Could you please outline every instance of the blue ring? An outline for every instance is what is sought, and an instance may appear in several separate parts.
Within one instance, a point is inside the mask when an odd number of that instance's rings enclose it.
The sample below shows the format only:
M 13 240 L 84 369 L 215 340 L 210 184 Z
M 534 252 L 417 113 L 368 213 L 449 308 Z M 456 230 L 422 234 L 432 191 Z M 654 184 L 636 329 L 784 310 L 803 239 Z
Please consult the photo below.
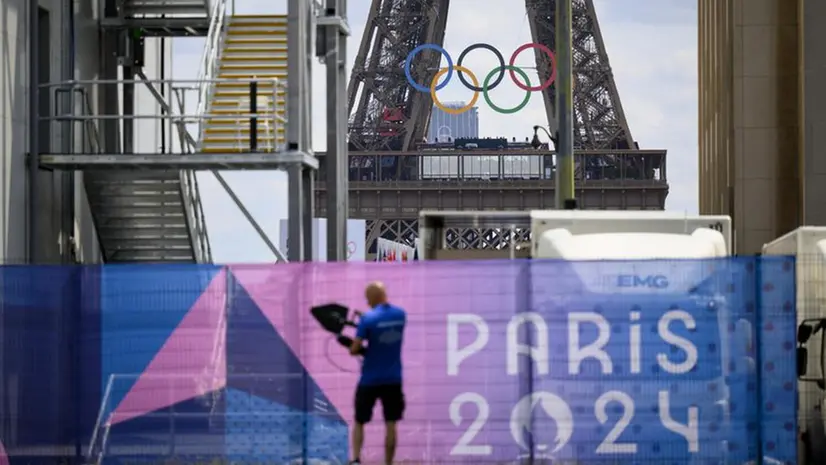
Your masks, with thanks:
M 436 90 L 440 90 L 446 86 L 452 77 L 453 71 L 453 62 L 451 57 L 445 49 L 435 44 L 422 44 L 411 51 L 408 55 L 404 66 L 405 75 L 410 85 L 415 89 L 421 92 L 430 93 L 430 88 L 421 85 L 415 82 L 411 74 L 410 68 L 411 66 L 413 57 L 419 52 L 426 49 L 434 50 L 442 54 L 447 59 L 448 71 L 444 82 L 436 87 Z

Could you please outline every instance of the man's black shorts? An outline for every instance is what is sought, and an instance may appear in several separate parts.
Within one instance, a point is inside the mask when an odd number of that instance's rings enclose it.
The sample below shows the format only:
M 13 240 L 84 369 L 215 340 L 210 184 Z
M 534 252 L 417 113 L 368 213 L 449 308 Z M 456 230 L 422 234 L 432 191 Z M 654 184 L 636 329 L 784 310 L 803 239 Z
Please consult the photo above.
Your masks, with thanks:
M 403 390 L 401 384 L 392 384 L 390 385 L 380 385 L 358 386 L 355 397 L 355 421 L 360 424 L 365 424 L 371 421 L 374 408 L 377 400 L 381 401 L 383 411 L 383 415 L 385 422 L 394 422 L 402 420 L 405 408 L 405 400 Z

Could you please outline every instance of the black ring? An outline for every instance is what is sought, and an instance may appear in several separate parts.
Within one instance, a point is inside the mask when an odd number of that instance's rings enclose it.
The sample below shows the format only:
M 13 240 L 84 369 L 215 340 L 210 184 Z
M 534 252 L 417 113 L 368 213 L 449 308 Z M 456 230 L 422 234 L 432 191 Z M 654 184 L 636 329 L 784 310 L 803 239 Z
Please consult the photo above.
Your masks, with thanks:
M 505 75 L 505 61 L 500 51 L 491 45 L 484 43 L 477 43 L 467 47 L 459 56 L 456 65 L 461 66 L 464 59 L 469 52 L 478 49 L 485 49 L 493 52 L 500 62 L 499 68 L 500 73 L 496 80 L 487 88 L 488 91 L 497 87 L 503 79 Z M 466 88 L 476 92 L 484 92 L 484 89 L 470 84 L 466 81 L 462 72 L 457 70 L 457 72 L 459 79 Z

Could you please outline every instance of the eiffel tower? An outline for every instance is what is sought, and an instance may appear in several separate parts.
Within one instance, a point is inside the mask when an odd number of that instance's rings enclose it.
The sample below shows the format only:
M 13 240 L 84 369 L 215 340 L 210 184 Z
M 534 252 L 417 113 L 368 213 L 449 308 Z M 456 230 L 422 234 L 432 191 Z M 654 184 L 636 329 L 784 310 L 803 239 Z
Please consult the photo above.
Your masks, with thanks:
M 451 0 L 373 0 L 348 87 L 350 168 L 350 217 L 368 219 L 368 252 L 374 252 L 374 240 L 379 237 L 410 244 L 416 238 L 418 209 L 523 210 L 554 207 L 552 180 L 538 172 L 509 179 L 425 179 L 419 166 L 422 157 L 421 146 L 426 134 L 433 104 L 429 95 L 410 86 L 403 71 L 408 54 L 421 44 L 443 44 Z M 665 151 L 640 151 L 632 136 L 613 76 L 592 0 L 573 0 L 574 144 L 578 162 L 576 192 L 581 208 L 618 209 L 663 209 L 668 188 L 665 178 Z M 448 234 L 447 245 L 453 248 L 500 248 L 512 242 L 511 234 L 517 234 L 516 241 L 529 239 L 529 231 L 523 227 L 516 233 L 495 229 L 461 228 Z M 556 0 L 524 0 L 533 41 L 555 50 L 555 24 Z M 417 83 L 431 82 L 442 61 L 441 53 L 425 49 L 412 60 L 411 73 Z M 542 91 L 548 126 L 553 133 L 557 126 L 555 115 L 555 86 Z M 547 55 L 534 48 L 537 72 L 541 81 L 548 79 L 552 70 Z M 399 156 L 387 157 L 387 151 L 399 151 Z M 316 203 L 323 212 L 324 202 L 319 198 Z M 318 186 L 323 196 L 324 183 L 322 178 Z

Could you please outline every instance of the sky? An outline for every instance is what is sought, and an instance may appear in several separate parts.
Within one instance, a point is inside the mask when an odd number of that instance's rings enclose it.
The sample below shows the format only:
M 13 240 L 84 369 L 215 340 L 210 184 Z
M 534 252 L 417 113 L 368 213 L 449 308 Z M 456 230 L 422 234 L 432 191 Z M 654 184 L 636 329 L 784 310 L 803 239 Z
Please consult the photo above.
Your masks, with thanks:
M 667 149 L 670 192 L 665 206 L 668 210 L 698 213 L 697 128 L 697 19 L 696 2 L 684 0 L 595 0 L 597 15 L 613 72 L 632 135 L 642 148 Z M 507 57 L 520 45 L 532 41 L 522 0 L 451 0 L 444 47 L 456 58 L 467 45 L 485 41 L 497 47 Z M 212 175 L 206 172 L 198 177 L 214 261 L 219 262 L 273 262 L 274 257 Z M 226 172 L 225 177 L 248 209 L 274 242 L 278 245 L 279 222 L 287 216 L 287 175 L 279 172 Z M 526 108 L 514 115 L 502 115 L 490 110 L 480 97 L 479 104 L 480 135 L 524 138 L 532 135 L 531 126 L 546 123 L 541 95 L 536 93 Z M 193 79 L 197 77 L 204 40 L 176 38 L 173 44 L 173 79 Z M 313 67 L 313 150 L 326 150 L 325 98 L 325 67 L 317 62 Z M 352 35 L 348 42 L 348 78 L 365 26 L 371 0 L 349 0 L 348 14 Z M 238 14 L 286 13 L 285 0 L 234 0 Z M 475 71 L 480 80 L 498 63 L 492 55 L 481 50 L 470 53 L 463 65 Z M 525 95 L 515 86 L 502 85 L 491 93 L 492 100 L 499 106 L 508 107 L 518 104 Z M 455 79 L 438 93 L 441 101 L 468 101 L 473 95 Z M 534 67 L 531 53 L 522 53 L 516 65 Z M 535 70 L 532 79 L 537 82 Z

